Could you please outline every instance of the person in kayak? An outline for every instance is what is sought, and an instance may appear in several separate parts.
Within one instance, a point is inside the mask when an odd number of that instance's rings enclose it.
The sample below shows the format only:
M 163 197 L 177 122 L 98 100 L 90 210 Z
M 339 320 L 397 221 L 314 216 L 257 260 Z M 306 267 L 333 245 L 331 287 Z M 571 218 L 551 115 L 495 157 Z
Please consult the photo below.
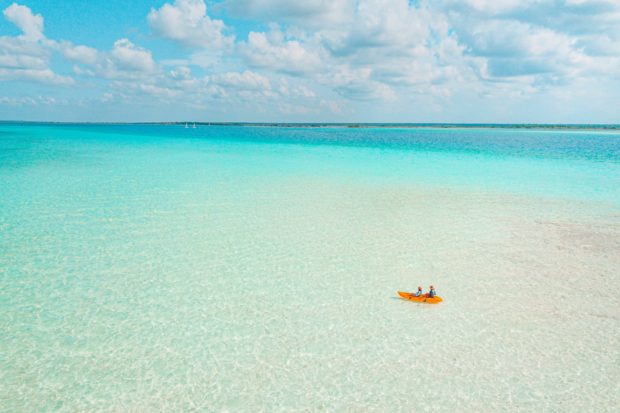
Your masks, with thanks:
M 433 298 L 437 295 L 433 285 L 430 285 L 429 293 L 428 294 L 428 298 Z
M 418 289 L 416 293 L 415 294 L 416 297 L 418 297 L 422 296 L 423 292 L 422 294 L 422 287 L 420 286 L 418 286 Z

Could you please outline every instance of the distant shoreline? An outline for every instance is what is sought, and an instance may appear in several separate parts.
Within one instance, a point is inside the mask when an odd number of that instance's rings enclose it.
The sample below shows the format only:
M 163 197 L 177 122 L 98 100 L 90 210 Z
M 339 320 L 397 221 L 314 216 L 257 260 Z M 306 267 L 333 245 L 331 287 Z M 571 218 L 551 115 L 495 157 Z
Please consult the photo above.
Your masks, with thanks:
M 609 130 L 613 131 L 620 130 L 620 124 L 497 124 L 475 123 L 330 123 L 326 123 L 248 122 L 207 122 L 189 121 L 167 122 L 61 122 L 39 121 L 6 121 L 0 121 L 0 124 L 60 125 L 156 125 L 179 126 L 189 125 L 204 126 L 271 127 L 294 128 L 407 128 L 415 129 L 429 128 L 488 129 L 533 129 L 556 130 Z

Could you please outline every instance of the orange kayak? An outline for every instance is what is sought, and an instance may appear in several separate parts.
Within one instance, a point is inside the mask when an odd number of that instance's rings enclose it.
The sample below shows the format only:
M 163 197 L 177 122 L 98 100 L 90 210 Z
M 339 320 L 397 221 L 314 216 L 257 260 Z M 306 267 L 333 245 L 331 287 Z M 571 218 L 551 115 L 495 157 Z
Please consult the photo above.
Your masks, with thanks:
M 420 296 L 415 296 L 415 294 L 414 293 L 410 293 L 398 291 L 398 293 L 402 298 L 413 301 L 423 303 L 431 304 L 435 304 L 439 303 L 443 301 L 441 297 L 437 296 L 436 296 L 432 298 L 428 298 L 428 294 L 424 294 Z

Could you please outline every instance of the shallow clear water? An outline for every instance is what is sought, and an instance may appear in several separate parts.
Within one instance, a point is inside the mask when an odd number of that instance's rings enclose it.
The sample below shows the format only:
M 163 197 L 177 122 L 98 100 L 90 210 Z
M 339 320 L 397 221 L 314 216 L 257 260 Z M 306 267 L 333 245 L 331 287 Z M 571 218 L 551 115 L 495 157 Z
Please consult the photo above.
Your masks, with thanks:
M 603 132 L 490 129 L 382 129 L 152 126 L 148 125 L 2 125 L 0 131 L 0 411 L 224 411 L 408 411 L 447 411 L 582 410 L 613 411 L 620 402 L 620 298 L 620 134 Z M 433 283 L 445 301 L 436 307 L 397 300 L 395 290 L 410 290 Z

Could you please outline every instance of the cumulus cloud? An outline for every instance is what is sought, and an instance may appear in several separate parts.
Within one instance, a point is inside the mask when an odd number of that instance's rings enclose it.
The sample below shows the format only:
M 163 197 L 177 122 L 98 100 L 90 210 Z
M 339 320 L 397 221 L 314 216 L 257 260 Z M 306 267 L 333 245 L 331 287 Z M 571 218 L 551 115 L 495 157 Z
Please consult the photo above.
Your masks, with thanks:
M 272 95 L 271 83 L 265 76 L 247 70 L 243 72 L 228 72 L 215 75 L 209 78 L 211 84 L 215 85 L 222 88 L 227 92 L 233 91 L 239 93 L 245 93 L 252 92 L 252 94 L 256 94 L 266 96 Z
M 283 31 L 251 32 L 239 48 L 247 64 L 260 69 L 304 77 L 328 86 L 341 95 L 353 99 L 393 99 L 404 92 L 448 96 L 456 89 L 477 89 L 483 94 L 485 88 L 495 88 L 498 81 L 508 82 L 521 91 L 530 91 L 569 83 L 576 79 L 601 75 L 611 77 L 619 71 L 620 33 L 616 28 L 620 25 L 620 3 L 609 0 L 492 0 L 423 0 L 415 2 L 404 0 L 360 0 L 289 2 L 282 0 L 243 0 L 226 3 L 229 10 L 244 17 L 281 24 L 287 23 Z M 337 24 L 324 16 L 327 10 L 336 17 Z
M 46 83 L 58 85 L 70 85 L 74 83 L 74 81 L 71 77 L 58 75 L 48 68 L 42 69 L 34 69 L 24 68 L 12 69 L 0 68 L 0 80 L 8 80 L 31 81 L 42 83 Z
M 30 8 L 13 3 L 3 11 L 4 17 L 19 28 L 23 33 L 24 38 L 34 41 L 40 40 L 44 38 L 43 31 L 44 20 L 40 14 L 34 15 Z
M 21 43 L 17 41 L 0 38 L 0 48 L 4 53 L 0 55 L 0 67 L 12 69 L 28 68 L 33 69 L 46 69 L 49 59 L 49 55 L 46 51 L 39 47 L 27 47 L 33 45 L 24 44 L 25 47 L 20 50 L 13 53 L 6 53 L 14 49 L 19 49 L 18 45 Z
M 327 25 L 322 29 L 305 30 L 297 28 L 295 22 L 284 33 L 278 29 L 264 33 L 250 32 L 247 41 L 241 43 L 239 49 L 249 65 L 267 70 L 309 78 L 329 87 L 343 97 L 358 100 L 378 99 L 383 100 L 393 100 L 398 96 L 397 89 L 413 92 L 445 95 L 445 89 L 436 84 L 475 80 L 474 69 L 480 65 L 475 59 L 465 56 L 465 47 L 459 44 L 458 38 L 451 32 L 445 16 L 436 13 L 427 6 L 413 4 L 405 0 L 364 0 L 356 2 L 341 2 L 335 3 L 347 17 L 337 25 Z M 279 15 L 288 11 L 278 10 Z
M 575 90 L 586 85 L 617 85 L 620 73 L 620 2 L 613 0 L 397 0 L 225 0 L 210 8 L 201 0 L 166 0 L 161 7 L 151 9 L 145 17 L 153 33 L 183 46 L 160 63 L 156 59 L 159 48 L 154 44 L 151 51 L 126 38 L 115 41 L 108 50 L 100 50 L 66 40 L 53 40 L 45 37 L 43 16 L 32 12 L 28 7 L 14 3 L 3 10 L 4 17 L 22 31 L 18 36 L 0 36 L 0 81 L 17 80 L 63 85 L 96 77 L 101 97 L 112 89 L 115 101 L 132 98 L 134 103 L 153 97 L 164 102 L 174 101 L 203 106 L 208 102 L 262 102 L 262 107 L 298 115 L 325 112 L 342 113 L 347 101 L 411 101 L 413 95 L 422 100 L 449 101 L 453 95 L 468 93 L 483 98 L 492 97 L 520 98 L 554 90 Z M 61 73 L 54 57 L 61 57 L 73 65 L 73 77 Z M 234 35 L 234 16 L 243 18 L 238 40 Z M 225 17 L 215 19 L 214 10 Z
M 70 43 L 66 42 L 57 43 L 56 47 L 68 60 L 80 63 L 84 66 L 75 65 L 74 69 L 75 73 L 81 75 L 102 77 L 106 79 L 138 79 L 144 77 L 150 76 L 159 71 L 159 68 L 150 51 L 133 43 L 128 39 L 125 38 L 115 41 L 111 50 L 107 51 L 101 51 L 85 46 L 75 46 Z
M 135 45 L 129 39 L 120 39 L 115 42 L 113 48 L 110 53 L 110 59 L 115 65 L 119 69 L 127 71 L 150 72 L 154 70 L 156 66 L 150 51 Z
M 71 43 L 66 41 L 62 41 L 54 44 L 55 48 L 66 58 L 71 61 L 81 63 L 88 65 L 94 65 L 99 57 L 99 52 L 95 49 L 87 46 L 81 45 L 74 45 Z
M 57 41 L 46 37 L 43 31 L 44 21 L 42 16 L 34 13 L 27 7 L 14 3 L 4 10 L 3 15 L 21 30 L 23 34 L 16 36 L 0 36 L 0 80 L 9 81 L 27 81 L 57 85 L 72 85 L 76 80 L 70 76 L 55 73 L 51 66 L 52 58 L 55 53 L 60 55 L 69 61 L 77 63 L 73 69 L 75 75 L 96 76 L 108 79 L 136 79 L 158 72 L 158 67 L 150 51 L 136 45 L 127 39 L 120 39 L 115 42 L 111 50 L 105 52 L 83 45 L 76 45 L 69 41 L 63 40 Z
M 222 20 L 211 19 L 207 13 L 207 7 L 204 0 L 175 0 L 174 4 L 167 3 L 158 9 L 151 9 L 147 18 L 150 26 L 158 35 L 178 42 L 183 45 L 190 47 L 221 49 L 232 46 L 234 38 L 224 34 L 226 27 Z
M 200 105 L 206 102 L 223 101 L 250 102 L 258 100 L 272 99 L 281 95 L 272 88 L 271 81 L 266 77 L 248 70 L 241 72 L 229 71 L 217 73 L 206 76 L 196 76 L 190 67 L 180 66 L 166 72 L 159 72 L 151 76 L 131 79 L 127 78 L 117 78 L 112 83 L 112 87 L 117 90 L 119 96 L 123 96 L 125 100 L 132 99 L 129 95 L 147 95 L 156 99 L 167 102 L 175 101 L 190 105 Z
M 383 83 L 375 81 L 372 77 L 373 73 L 372 69 L 368 68 L 351 69 L 349 66 L 342 66 L 328 76 L 322 79 L 322 82 L 332 87 L 337 93 L 343 97 L 354 100 L 372 100 L 376 99 L 383 100 L 394 100 L 396 95 L 393 89 L 389 86 Z
M 312 98 L 316 97 L 316 93 L 311 89 L 304 85 L 291 85 L 286 78 L 280 78 L 278 84 L 277 91 L 280 95 L 284 96 L 288 96 L 304 98 Z
M 385 48 L 392 50 L 396 49 L 401 53 L 409 53 L 413 46 L 422 44 L 429 34 L 430 25 L 432 22 L 425 10 L 414 6 L 406 0 L 368 0 L 359 2 L 355 11 L 347 25 L 340 28 L 338 35 L 332 35 L 332 39 L 326 38 L 331 41 L 330 48 L 339 54 L 350 54 L 362 49 L 370 48 L 374 49 Z
M 585 76 L 612 76 L 620 67 L 619 53 L 620 33 L 610 27 L 620 25 L 620 4 L 603 0 L 585 2 L 565 0 L 559 8 L 557 2 L 547 0 L 511 1 L 491 2 L 487 0 L 470 0 L 457 6 L 446 15 L 451 26 L 466 49 L 468 55 L 482 60 L 480 75 L 487 80 L 522 78 L 515 86 L 519 86 L 524 78 L 535 89 L 542 87 L 567 84 Z M 446 0 L 442 6 L 454 6 L 454 1 Z
M 0 80 L 9 81 L 29 81 L 59 85 L 69 85 L 75 83 L 71 77 L 57 74 L 49 67 L 52 55 L 50 48 L 50 43 L 43 34 L 43 16 L 33 14 L 28 7 L 13 3 L 2 12 L 5 18 L 19 28 L 23 34 L 16 36 L 0 36 Z
M 277 31 L 273 31 L 269 33 L 263 33 L 251 32 L 248 37 L 248 41 L 242 44 L 240 48 L 242 53 L 250 65 L 295 75 L 302 75 L 317 71 L 321 65 L 321 60 L 317 52 L 311 51 L 302 45 L 299 41 L 293 40 L 286 40 L 281 32 Z

